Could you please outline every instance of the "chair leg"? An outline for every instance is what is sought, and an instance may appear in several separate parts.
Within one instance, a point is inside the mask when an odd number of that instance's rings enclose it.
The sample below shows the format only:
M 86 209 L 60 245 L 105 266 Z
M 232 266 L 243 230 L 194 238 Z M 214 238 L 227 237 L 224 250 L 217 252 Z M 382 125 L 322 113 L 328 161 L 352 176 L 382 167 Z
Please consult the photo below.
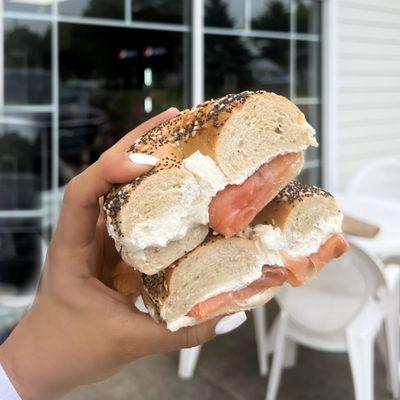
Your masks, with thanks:
M 259 371 L 261 376 L 266 376 L 268 372 L 268 341 L 266 327 L 266 311 L 264 306 L 257 308 L 253 310 L 253 316 L 255 328 L 255 334 L 259 367 Z
M 286 329 L 287 327 L 287 316 L 285 311 L 281 311 L 278 317 L 279 318 L 276 332 L 276 336 L 274 348 L 273 357 L 268 383 L 266 396 L 266 400 L 276 400 L 278 392 L 285 354 Z
M 201 345 L 194 347 L 180 350 L 179 359 L 178 376 L 183 379 L 189 379 L 193 377 L 194 371 L 197 363 L 201 348 Z
M 378 333 L 377 338 L 377 340 L 378 350 L 380 354 L 386 369 L 386 382 L 387 388 L 390 392 L 391 388 L 391 380 L 389 372 L 389 368 L 388 349 L 386 337 L 385 327 L 384 324 Z
M 399 342 L 400 338 L 399 335 L 399 315 L 398 311 L 399 305 L 399 295 L 397 290 L 389 300 L 388 308 L 388 312 L 384 320 L 387 348 L 387 361 L 386 368 L 389 379 L 390 389 L 394 398 L 398 399 L 400 394 L 399 381 Z
M 298 345 L 293 341 L 289 339 L 286 339 L 285 348 L 285 352 L 284 367 L 287 368 L 291 368 L 295 366 L 297 362 L 297 353 Z
M 373 400 L 373 378 L 374 380 L 373 371 L 373 338 L 369 335 L 363 335 L 362 331 L 359 334 L 355 332 L 347 332 L 347 343 L 349 359 L 352 373 L 356 400 Z

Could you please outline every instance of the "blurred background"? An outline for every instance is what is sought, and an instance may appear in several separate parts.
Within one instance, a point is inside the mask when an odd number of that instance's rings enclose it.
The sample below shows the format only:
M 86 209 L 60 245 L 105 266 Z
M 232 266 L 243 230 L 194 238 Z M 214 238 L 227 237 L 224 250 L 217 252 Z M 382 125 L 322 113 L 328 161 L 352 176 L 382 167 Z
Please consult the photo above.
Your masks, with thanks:
M 394 0 L 1 0 L 0 66 L 0 281 L 5 300 L 0 308 L 0 325 L 5 332 L 17 321 L 36 281 L 50 235 L 56 221 L 63 188 L 70 179 L 94 161 L 108 147 L 139 123 L 171 106 L 183 109 L 206 99 L 244 90 L 264 89 L 286 96 L 298 105 L 317 132 L 320 147 L 307 152 L 305 167 L 299 179 L 306 183 L 320 185 L 336 192 L 344 190 L 356 172 L 380 158 L 400 159 L 400 3 Z M 69 399 L 191 398 L 200 392 L 203 399 L 262 399 L 267 379 L 259 377 L 253 331 L 250 322 L 229 338 L 220 338 L 204 350 L 197 375 L 189 382 L 176 378 L 176 354 L 142 361 L 109 382 L 79 391 Z M 350 368 L 345 356 L 318 355 L 309 350 L 300 353 L 301 361 L 283 382 L 282 398 L 320 399 L 353 398 Z M 384 376 L 381 372 L 377 386 L 380 398 L 385 399 Z M 276 314 L 277 305 L 271 305 L 271 316 Z

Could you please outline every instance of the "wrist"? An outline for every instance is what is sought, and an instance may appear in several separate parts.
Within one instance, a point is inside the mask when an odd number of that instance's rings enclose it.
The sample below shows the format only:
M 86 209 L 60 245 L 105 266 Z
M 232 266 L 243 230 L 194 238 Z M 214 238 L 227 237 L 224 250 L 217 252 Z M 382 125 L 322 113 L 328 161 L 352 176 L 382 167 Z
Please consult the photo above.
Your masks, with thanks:
M 8 339 L 0 347 L 0 362 L 9 379 L 22 400 L 54 400 L 59 398 L 72 389 L 63 387 L 57 384 L 58 379 L 55 379 L 53 372 L 50 370 L 46 361 L 46 355 L 41 351 L 42 347 L 39 342 L 40 338 L 35 333 L 35 329 L 25 329 L 33 327 L 25 327 L 26 318 L 16 327 Z

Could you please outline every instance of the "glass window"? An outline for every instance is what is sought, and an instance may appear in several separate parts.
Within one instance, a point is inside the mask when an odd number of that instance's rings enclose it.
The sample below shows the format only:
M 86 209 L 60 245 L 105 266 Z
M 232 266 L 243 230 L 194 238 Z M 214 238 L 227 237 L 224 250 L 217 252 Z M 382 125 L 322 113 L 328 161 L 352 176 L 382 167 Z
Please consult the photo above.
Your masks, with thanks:
M 59 32 L 60 40 L 60 181 L 63 185 L 74 175 L 97 159 L 100 154 L 128 131 L 152 115 L 160 112 L 171 106 L 182 108 L 189 105 L 189 100 L 184 88 L 188 89 L 186 59 L 183 53 L 184 42 L 187 42 L 186 34 L 178 33 L 126 28 L 98 27 L 70 24 L 61 24 Z
M 309 96 L 313 97 L 318 97 L 320 92 L 320 42 L 304 41 L 297 41 L 296 46 L 296 97 L 303 97 Z
M 51 5 L 54 0 L 44 0 L 35 4 L 34 0 L 33 2 L 25 1 L 27 2 L 12 0 L 4 0 L 4 10 L 9 11 L 25 12 L 36 13 L 51 13 Z
M 50 23 L 45 21 L 31 21 L 12 19 L 5 19 L 5 26 L 4 38 L 5 76 L 4 80 L 5 104 L 47 104 L 51 102 L 51 72 L 50 68 L 51 64 L 50 43 Z
M 290 0 L 251 0 L 251 28 L 255 30 L 284 31 L 290 31 Z
M 7 196 L 0 196 L 0 209 L 4 210 L 25 209 L 37 209 L 41 207 L 41 194 L 49 189 L 50 179 L 50 143 L 51 133 L 50 118 L 49 114 L 25 115 L 9 115 L 1 117 L 0 122 L 0 193 L 7 193 Z
M 244 0 L 206 0 L 205 3 L 204 15 L 205 19 L 205 25 L 215 27 L 227 27 L 244 28 Z
M 0 284 L 12 285 L 21 289 L 30 284 L 40 268 L 41 260 L 41 235 L 40 220 L 36 219 L 0 219 Z
M 58 10 L 60 14 L 75 16 L 88 17 L 93 17 L 111 19 L 124 19 L 124 0 L 66 0 L 58 3 Z
M 244 90 L 257 90 L 262 89 L 285 95 L 289 93 L 289 40 L 246 38 L 234 36 L 206 35 L 205 44 L 205 82 L 206 98 L 217 97 L 229 93 L 238 92 Z
M 132 19 L 140 21 L 160 22 L 169 23 L 175 23 L 179 24 L 188 23 L 190 15 L 191 0 L 132 0 Z
M 305 184 L 319 186 L 321 185 L 321 174 L 319 166 L 314 168 L 309 168 L 303 169 L 299 176 L 295 179 Z
M 297 0 L 297 15 L 296 19 L 297 23 L 297 32 L 302 33 L 320 34 L 321 10 L 321 6 L 320 1 L 306 0 Z

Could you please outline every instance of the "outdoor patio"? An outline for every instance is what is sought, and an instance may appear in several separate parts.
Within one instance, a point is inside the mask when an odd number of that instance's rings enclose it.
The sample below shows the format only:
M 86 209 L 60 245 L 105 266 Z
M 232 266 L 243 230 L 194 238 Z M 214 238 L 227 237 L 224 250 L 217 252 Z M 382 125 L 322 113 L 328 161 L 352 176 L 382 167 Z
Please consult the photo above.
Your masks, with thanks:
M 177 378 L 178 355 L 174 353 L 151 357 L 140 360 L 107 381 L 78 389 L 68 396 L 66 400 L 126 400 L 130 399 L 147 400 L 218 400 L 243 400 L 264 399 L 268 377 L 259 377 L 253 325 L 251 313 L 248 313 L 248 320 L 242 327 L 227 335 L 219 337 L 203 347 L 194 377 L 190 381 Z M 315 351 L 301 346 L 296 367 L 285 370 L 278 397 L 279 400 L 312 400 L 321 399 L 325 400 L 352 399 L 354 395 L 349 363 L 347 355 Z M 375 400 L 389 400 L 392 396 L 386 391 L 384 366 L 376 350 L 375 371 Z M 268 305 L 268 316 L 272 319 L 277 309 L 276 303 Z

